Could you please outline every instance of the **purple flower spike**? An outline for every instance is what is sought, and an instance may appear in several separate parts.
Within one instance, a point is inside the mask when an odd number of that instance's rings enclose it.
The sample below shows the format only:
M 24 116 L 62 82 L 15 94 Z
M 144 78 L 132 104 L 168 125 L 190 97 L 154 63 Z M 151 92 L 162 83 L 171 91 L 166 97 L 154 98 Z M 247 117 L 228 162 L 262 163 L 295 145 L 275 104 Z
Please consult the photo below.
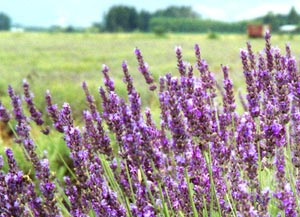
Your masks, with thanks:
M 17 94 L 16 96 L 13 89 L 9 84 L 8 88 L 8 92 L 11 99 L 11 103 L 13 107 L 14 117 L 15 115 L 15 120 L 19 123 L 24 122 L 22 121 L 27 121 L 25 116 L 23 112 L 21 99 L 20 98 Z
M 149 72 L 149 67 L 147 63 L 145 63 L 142 55 L 139 49 L 137 48 L 135 48 L 134 52 L 138 61 L 139 65 L 138 69 L 143 75 L 145 79 L 147 84 L 151 86 L 148 88 L 152 91 L 153 91 L 157 88 L 155 84 L 154 83 L 153 84 L 154 80 L 152 76 L 150 70 Z
M 99 112 L 97 110 L 97 106 L 96 106 L 94 97 L 90 94 L 87 83 L 85 81 L 82 83 L 82 87 L 84 91 L 86 96 L 86 100 L 89 106 L 90 110 L 91 113 L 94 120 L 96 120 L 101 117 L 100 116 Z
M 270 39 L 271 39 L 271 35 L 269 31 L 266 31 L 265 36 L 266 46 L 265 51 L 267 58 L 267 66 L 269 73 L 271 73 L 273 69 L 274 65 L 273 61 L 274 59 L 272 53 Z
M 70 213 L 72 216 L 81 217 L 87 217 L 87 214 L 86 216 L 85 211 L 82 206 L 82 202 L 79 194 L 79 190 L 75 184 L 71 183 L 71 179 L 68 177 L 64 177 L 64 181 L 66 184 L 65 193 L 69 200 L 71 204 Z
M 9 112 L 4 106 L 0 100 L 0 121 L 3 121 L 5 123 L 9 122 L 9 121 L 11 117 L 11 114 L 10 116 Z
M 89 111 L 85 111 L 84 110 L 83 115 L 85 121 L 86 139 L 91 145 L 91 150 L 95 153 L 99 152 L 108 155 L 106 156 L 110 156 L 112 152 L 112 148 L 110 146 L 110 142 L 109 138 L 106 134 L 102 126 L 102 121 L 99 115 L 98 119 L 96 120 L 97 124 L 97 127 L 94 126 L 92 116 Z
M 73 127 L 73 121 L 71 108 L 69 104 L 68 103 L 64 103 L 59 115 L 59 125 L 63 127 L 65 133 L 66 130 L 66 127 Z
M 241 119 L 239 124 L 237 127 L 237 137 L 236 139 L 238 152 L 242 161 L 243 161 L 244 169 L 244 170 L 248 172 L 246 173 L 250 180 L 252 189 L 257 189 L 258 185 L 259 186 L 257 177 L 258 175 L 258 170 L 257 172 L 258 165 L 258 161 L 257 163 L 258 157 L 257 148 L 255 143 L 255 139 L 256 129 L 255 124 L 252 118 L 249 114 L 246 113 Z
M 51 94 L 49 90 L 46 91 L 45 99 L 47 106 L 47 111 L 51 118 L 53 123 L 54 128 L 59 132 L 62 133 L 64 132 L 63 127 L 60 122 L 59 119 L 59 112 L 57 108 L 57 105 L 52 103 L 52 98 Z
M 201 57 L 200 48 L 198 44 L 195 44 L 194 48 L 196 59 L 196 61 L 200 63 L 201 59 Z
M 115 90 L 114 81 L 110 78 L 108 72 L 109 74 L 109 69 L 107 65 L 103 64 L 102 68 L 102 72 L 104 76 L 104 83 L 106 87 L 108 92 L 111 92 Z
M 254 76 L 256 76 L 256 61 L 255 56 L 252 50 L 252 46 L 251 46 L 250 42 L 247 42 L 247 46 L 248 56 L 250 62 L 250 66 L 251 70 L 255 71 L 254 72 Z
M 232 113 L 234 112 L 236 107 L 234 95 L 233 88 L 233 84 L 231 80 L 229 79 L 228 68 L 229 70 L 228 66 L 222 66 L 222 68 L 224 75 L 224 79 L 223 81 L 225 92 L 223 103 L 224 103 L 224 113 Z M 230 119 L 229 121 L 231 121 Z
M 33 101 L 33 95 L 30 91 L 30 87 L 27 81 L 24 78 L 23 82 L 24 98 L 25 102 L 26 101 L 28 109 L 31 115 L 30 119 L 31 118 L 37 125 L 41 125 L 45 122 L 42 119 L 42 114 L 36 107 Z
M 247 96 L 246 96 L 248 103 L 248 109 L 250 113 L 253 118 L 258 117 L 260 113 L 260 108 L 259 101 L 260 97 L 258 91 L 255 79 L 253 72 L 249 69 L 249 66 L 247 60 L 247 51 L 243 50 L 242 49 L 240 53 L 243 65 L 245 80 L 246 78 L 247 92 Z
M 248 61 L 248 51 L 243 49 L 241 49 L 240 52 L 240 57 L 242 61 L 244 73 L 246 73 L 244 72 L 250 73 L 250 69 Z
M 16 161 L 13 155 L 13 153 L 11 149 L 10 148 L 6 148 L 5 152 L 7 157 L 8 164 L 10 172 L 16 172 L 18 169 Z
M 185 76 L 186 74 L 186 67 L 182 59 L 182 48 L 180 46 L 176 46 L 175 49 L 175 51 L 177 59 L 177 65 L 179 72 L 181 76 Z
M 122 66 L 123 71 L 124 75 L 123 81 L 127 84 L 127 89 L 128 95 L 132 94 L 133 90 L 134 90 L 133 81 L 133 80 L 130 74 L 129 73 L 127 63 L 126 61 L 123 61 Z

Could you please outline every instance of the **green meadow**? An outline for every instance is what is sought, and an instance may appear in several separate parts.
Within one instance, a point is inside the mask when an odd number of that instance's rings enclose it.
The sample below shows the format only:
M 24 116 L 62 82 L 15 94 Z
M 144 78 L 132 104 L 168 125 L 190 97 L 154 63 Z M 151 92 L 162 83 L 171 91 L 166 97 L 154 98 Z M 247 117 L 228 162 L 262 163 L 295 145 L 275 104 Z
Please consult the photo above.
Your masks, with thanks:
M 247 41 L 251 41 L 254 51 L 260 52 L 264 45 L 264 39 L 250 39 L 246 35 L 217 35 L 218 39 L 209 39 L 208 34 L 168 34 L 162 37 L 158 37 L 152 34 L 135 33 L 129 34 L 122 33 L 118 34 L 101 34 L 29 33 L 0 33 L 0 90 L 1 98 L 6 98 L 7 85 L 11 84 L 17 91 L 21 91 L 22 80 L 27 79 L 30 84 L 39 106 L 43 106 L 43 99 L 45 91 L 49 89 L 54 96 L 54 100 L 60 104 L 66 101 L 73 105 L 75 109 L 76 117 L 84 104 L 84 96 L 81 90 L 81 82 L 85 80 L 93 93 L 97 95 L 97 89 L 102 83 L 102 64 L 108 65 L 112 76 L 115 80 L 118 90 L 122 94 L 125 90 L 122 80 L 123 75 L 121 67 L 122 61 L 126 60 L 131 74 L 134 78 L 134 82 L 141 93 L 143 99 L 148 101 L 142 103 L 151 104 L 151 97 L 145 87 L 143 78 L 137 70 L 137 63 L 133 51 L 135 47 L 140 48 L 145 60 L 148 64 L 155 80 L 169 72 L 173 74 L 178 74 L 176 67 L 176 58 L 174 50 L 175 46 L 181 46 L 183 50 L 183 58 L 193 65 L 195 60 L 194 55 L 194 44 L 198 43 L 201 48 L 202 58 L 206 59 L 212 72 L 214 72 L 218 81 L 222 82 L 222 75 L 220 71 L 220 64 L 228 65 L 230 69 L 230 75 L 236 87 L 243 85 L 243 78 L 242 67 L 239 56 L 240 49 L 245 47 Z M 300 54 L 299 36 L 274 35 L 271 43 L 284 49 L 286 41 L 290 41 L 293 54 Z
M 218 35 L 217 39 L 210 39 L 207 34 L 170 34 L 160 37 L 153 34 L 135 33 L 105 34 L 92 34 L 80 33 L 76 34 L 56 33 L 5 33 L 0 33 L 0 95 L 3 104 L 10 108 L 10 102 L 7 93 L 7 87 L 10 83 L 17 93 L 22 93 L 22 80 L 25 79 L 29 82 L 31 89 L 35 96 L 34 100 L 38 108 L 45 113 L 45 107 L 44 96 L 47 89 L 51 91 L 54 103 L 58 103 L 59 108 L 64 102 L 69 102 L 78 125 L 80 124 L 82 110 L 86 109 L 86 105 L 84 93 L 81 88 L 82 81 L 86 81 L 92 94 L 94 95 L 99 107 L 101 102 L 98 96 L 98 89 L 102 82 L 102 64 L 106 64 L 110 69 L 110 73 L 115 82 L 118 93 L 126 97 L 126 89 L 122 80 L 123 76 L 121 65 L 124 60 L 128 62 L 129 70 L 134 79 L 134 83 L 141 95 L 143 105 L 151 107 L 158 124 L 159 112 L 159 106 L 155 92 L 149 91 L 142 75 L 138 72 L 136 59 L 133 51 L 135 47 L 140 48 L 145 60 L 148 64 L 156 82 L 162 76 L 169 72 L 174 75 L 179 74 L 176 67 L 175 46 L 181 46 L 183 51 L 183 59 L 193 65 L 195 61 L 194 52 L 194 46 L 197 42 L 200 46 L 202 58 L 207 60 L 210 70 L 215 73 L 218 82 L 222 85 L 222 74 L 220 68 L 221 64 L 228 65 L 230 69 L 230 75 L 233 80 L 236 90 L 244 88 L 244 79 L 242 71 L 242 66 L 239 55 L 240 49 L 246 47 L 246 42 L 250 41 L 255 52 L 261 51 L 264 46 L 264 39 L 250 39 L 246 35 L 236 35 L 230 34 Z M 53 131 L 51 137 L 44 136 L 40 131 L 33 126 L 33 137 L 38 145 L 38 151 L 41 156 L 44 150 L 48 151 L 51 167 L 62 175 L 68 170 L 64 165 L 71 162 L 65 162 L 68 157 L 68 153 L 61 135 Z M 286 41 L 290 41 L 293 54 L 298 58 L 300 53 L 300 36 L 274 35 L 272 39 L 272 44 L 284 49 Z M 9 140 L 0 138 L 1 152 L 3 152 L 5 146 L 18 147 Z M 21 151 L 16 147 L 16 157 L 21 162 L 25 159 Z M 29 167 L 24 170 L 30 172 L 30 166 L 25 163 L 21 167 Z M 15 122 L 10 121 L 12 129 Z
M 218 35 L 218 39 L 211 39 L 205 34 L 168 34 L 162 37 L 158 37 L 152 34 L 135 33 L 131 34 L 100 34 L 28 33 L 0 33 L 0 91 L 1 97 L 5 96 L 7 85 L 11 84 L 17 90 L 21 88 L 22 79 L 27 79 L 30 83 L 38 101 L 43 98 L 45 90 L 49 89 L 58 102 L 69 101 L 76 103 L 82 103 L 83 94 L 80 87 L 82 80 L 87 81 L 91 89 L 96 93 L 102 82 L 101 72 L 102 64 L 107 64 L 120 92 L 124 86 L 121 80 L 123 75 L 121 68 L 122 61 L 126 60 L 136 85 L 141 87 L 141 94 L 147 94 L 148 90 L 143 92 L 144 82 L 137 69 L 137 63 L 133 51 L 135 47 L 140 48 L 145 60 L 149 65 L 155 79 L 169 72 L 174 74 L 178 73 L 176 67 L 176 58 L 174 50 L 175 46 L 181 46 L 183 50 L 183 59 L 194 65 L 194 44 L 198 43 L 201 48 L 202 57 L 207 60 L 211 71 L 215 73 L 218 80 L 221 81 L 220 64 L 229 65 L 230 73 L 237 87 L 243 78 L 242 69 L 239 56 L 240 49 L 245 47 L 247 41 L 251 41 L 254 51 L 261 51 L 264 45 L 264 39 L 250 39 L 245 35 Z M 296 36 L 292 37 L 284 35 L 279 36 L 274 35 L 271 43 L 284 49 L 286 41 L 290 41 L 293 53 L 297 55 L 300 51 L 299 43 L 300 37 Z

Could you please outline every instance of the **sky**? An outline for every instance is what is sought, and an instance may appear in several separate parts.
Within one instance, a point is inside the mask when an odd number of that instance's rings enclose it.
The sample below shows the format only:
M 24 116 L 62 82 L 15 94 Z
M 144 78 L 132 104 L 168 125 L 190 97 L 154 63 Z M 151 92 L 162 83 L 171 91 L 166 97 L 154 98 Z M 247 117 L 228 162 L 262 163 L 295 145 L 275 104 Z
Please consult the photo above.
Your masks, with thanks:
M 70 25 L 80 27 L 86 27 L 90 26 L 95 22 L 101 22 L 105 14 L 111 6 L 118 5 L 134 6 L 138 11 L 145 10 L 153 12 L 159 9 L 163 9 L 171 5 L 180 6 L 190 6 L 204 18 L 216 19 L 226 21 L 235 21 L 252 18 L 264 15 L 270 11 L 281 14 L 287 14 L 293 5 L 300 14 L 300 0 L 253 0 L 249 1 L 235 0 L 158 0 L 126 0 L 125 3 L 121 0 L 0 0 L 0 12 L 4 12 L 11 17 L 13 24 L 19 24 L 25 26 L 33 26 L 48 27 L 54 25 L 59 25 L 64 27 Z

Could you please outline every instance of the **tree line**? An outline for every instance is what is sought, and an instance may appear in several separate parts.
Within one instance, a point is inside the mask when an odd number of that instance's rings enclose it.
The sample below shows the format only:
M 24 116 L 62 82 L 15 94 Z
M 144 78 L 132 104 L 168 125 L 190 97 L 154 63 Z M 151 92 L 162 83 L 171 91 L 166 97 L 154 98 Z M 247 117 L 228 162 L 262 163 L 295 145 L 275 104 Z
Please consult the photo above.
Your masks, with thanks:
M 110 8 L 106 15 L 104 16 L 104 20 L 102 24 L 103 31 L 115 32 L 124 31 L 133 31 L 137 30 L 146 32 L 151 30 L 156 23 L 150 22 L 155 18 L 165 18 L 182 19 L 180 18 L 198 19 L 200 15 L 193 11 L 191 7 L 182 6 L 180 7 L 175 6 L 171 6 L 163 10 L 159 10 L 153 13 L 143 10 L 139 12 L 133 7 L 128 6 L 118 5 L 119 6 L 114 6 Z
M 276 14 L 269 12 L 264 16 L 249 20 L 234 22 L 227 22 L 209 19 L 204 19 L 190 7 L 184 6 L 179 7 L 177 6 L 171 6 L 165 9 L 159 10 L 153 13 L 148 12 L 144 10 L 138 11 L 133 7 L 121 5 L 117 5 L 110 8 L 108 12 L 105 14 L 103 22 L 97 26 L 102 30 L 100 31 L 114 32 L 118 32 L 122 31 L 127 32 L 135 31 L 150 32 L 164 32 L 168 31 L 173 32 L 206 32 L 239 33 L 245 33 L 247 26 L 247 24 L 252 23 L 267 24 L 271 25 L 273 32 L 278 32 L 280 26 L 290 24 L 299 25 L 300 16 L 293 6 L 287 15 Z
M 110 8 L 104 16 L 102 22 L 95 22 L 90 28 L 77 28 L 70 26 L 64 28 L 59 26 L 52 26 L 46 29 L 37 27 L 26 28 L 30 31 L 70 32 L 83 31 L 89 30 L 95 32 L 131 32 L 135 31 L 146 32 L 154 32 L 160 34 L 167 32 L 189 32 L 204 33 L 208 32 L 233 33 L 244 33 L 246 30 L 247 24 L 251 23 L 270 24 L 273 32 L 278 32 L 280 26 L 287 24 L 300 25 L 300 16 L 293 6 L 287 15 L 277 14 L 270 12 L 266 13 L 266 15 L 255 19 L 236 22 L 227 22 L 209 19 L 204 19 L 189 6 L 170 6 L 164 9 L 161 9 L 151 13 L 145 10 L 137 11 L 135 7 L 123 5 L 115 5 Z M 11 26 L 11 18 L 4 13 L 0 13 L 0 30 L 9 30 Z
M 1 12 L 0 15 L 0 31 L 9 30 L 11 26 L 11 18 L 6 14 Z

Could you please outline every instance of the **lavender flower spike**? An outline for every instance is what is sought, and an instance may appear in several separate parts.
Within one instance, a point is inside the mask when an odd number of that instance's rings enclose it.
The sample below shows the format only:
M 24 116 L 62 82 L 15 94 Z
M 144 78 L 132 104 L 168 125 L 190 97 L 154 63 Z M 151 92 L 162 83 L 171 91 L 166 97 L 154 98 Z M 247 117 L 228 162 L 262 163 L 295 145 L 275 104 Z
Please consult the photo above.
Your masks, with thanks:
M 15 118 L 15 120 L 19 123 L 23 122 L 21 121 L 26 121 L 26 117 L 24 115 L 22 107 L 22 104 L 19 96 L 15 95 L 13 88 L 9 85 L 8 88 L 8 93 L 11 99 L 11 103 L 13 107 L 13 111 Z
M 125 61 L 123 61 L 122 66 L 123 71 L 124 75 L 123 81 L 127 84 L 127 91 L 129 95 L 132 94 L 133 90 L 134 90 L 133 81 L 132 77 L 131 76 L 128 71 L 128 69 L 127 62 Z
M 194 48 L 195 52 L 195 55 L 197 60 L 197 64 L 199 65 L 201 61 L 201 57 L 200 48 L 198 44 L 195 44 Z
M 234 95 L 233 90 L 233 82 L 230 80 L 228 70 L 229 69 L 228 66 L 222 66 L 222 69 L 224 74 L 224 78 L 223 82 L 225 91 L 224 102 L 224 107 L 225 111 L 224 112 L 232 113 L 234 112 L 236 107 Z
M 54 128 L 59 132 L 62 133 L 64 132 L 63 127 L 60 122 L 59 119 L 59 112 L 57 108 L 57 105 L 52 103 L 52 98 L 49 90 L 46 91 L 45 99 L 47 106 L 47 111 L 51 118 L 53 123 Z
M 33 95 L 30 91 L 29 88 L 30 88 L 28 83 L 24 78 L 23 82 L 24 98 L 25 102 L 26 101 L 28 109 L 31 115 L 30 119 L 31 118 L 37 125 L 41 125 L 45 122 L 42 119 L 42 114 L 36 107 L 33 101 Z
M 184 63 L 182 59 L 182 48 L 180 46 L 176 46 L 175 49 L 177 60 L 177 66 L 181 76 L 185 76 L 186 74 L 186 68 Z
M 1 101 L 0 102 L 0 121 L 3 121 L 5 123 L 9 122 L 9 121 L 11 117 L 11 115 L 10 115 L 8 110 L 4 107 Z
M 259 96 L 258 90 L 255 82 L 256 82 L 253 72 L 249 69 L 249 65 L 247 59 L 247 51 L 243 50 L 241 50 L 240 54 L 243 65 L 244 75 L 246 80 L 247 90 L 247 96 L 246 96 L 248 103 L 248 109 L 250 113 L 253 118 L 258 117 L 260 113 Z
M 265 51 L 267 58 L 267 67 L 269 72 L 271 73 L 273 69 L 274 65 L 273 60 L 274 62 L 274 60 L 271 50 L 271 42 L 270 44 L 271 35 L 269 31 L 266 31 L 265 36 L 266 46 Z
M 109 93 L 110 92 L 115 90 L 114 81 L 110 78 L 108 72 L 109 74 L 109 67 L 107 65 L 103 64 L 102 67 L 102 72 L 104 76 L 104 83 Z
M 148 64 L 144 62 L 143 56 L 138 48 L 135 48 L 134 52 L 138 61 L 139 65 L 138 69 L 143 75 L 145 79 L 147 84 L 151 86 L 148 88 L 152 91 L 153 91 L 157 88 L 155 84 L 153 82 L 154 80 L 151 74 L 151 73 L 148 68 L 149 68 Z

